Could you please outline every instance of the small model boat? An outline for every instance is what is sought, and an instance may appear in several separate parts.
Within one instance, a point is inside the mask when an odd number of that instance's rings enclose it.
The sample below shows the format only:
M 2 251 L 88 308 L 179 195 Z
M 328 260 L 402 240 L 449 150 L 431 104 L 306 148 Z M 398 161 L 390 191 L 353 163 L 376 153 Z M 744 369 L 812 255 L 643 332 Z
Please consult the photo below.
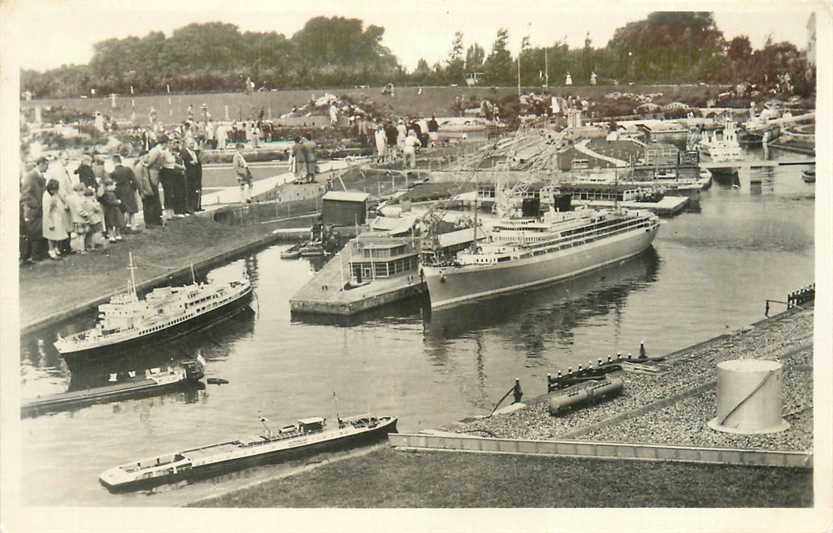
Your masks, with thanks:
M 298 259 L 301 255 L 300 251 L 301 245 L 297 244 L 281 252 L 280 255 L 281 259 Z
M 54 343 L 55 348 L 65 357 L 86 354 L 135 342 L 145 342 L 153 338 L 186 333 L 194 329 L 198 324 L 215 319 L 226 313 L 239 302 L 252 293 L 252 285 L 247 277 L 226 283 L 194 283 L 180 287 L 165 287 L 154 289 L 142 300 L 137 296 L 134 274 L 135 269 L 131 253 L 129 269 L 131 273 L 126 292 L 112 297 L 108 303 L 99 306 L 98 322 L 94 328 L 65 337 L 59 337 Z
M 376 417 L 366 414 L 345 418 L 338 418 L 338 428 L 326 429 L 326 419 L 321 417 L 302 419 L 275 432 L 266 427 L 267 418 L 259 419 L 266 429 L 265 434 L 198 447 L 139 460 L 109 469 L 100 475 L 99 481 L 112 492 L 151 487 L 183 480 L 209 476 L 268 462 L 278 462 L 294 456 L 311 454 L 327 450 L 340 449 L 384 438 L 388 433 L 396 432 L 397 418 L 388 416 Z
M 808 170 L 803 170 L 801 174 L 802 180 L 807 183 L 813 183 L 816 181 L 815 170 L 811 170 L 807 169 Z
M 300 247 L 300 255 L 304 257 L 319 257 L 325 255 L 325 251 L 323 246 L 321 242 L 314 241 L 316 242 L 309 242 L 304 245 Z
M 34 416 L 45 413 L 75 408 L 97 403 L 133 397 L 149 395 L 199 382 L 204 377 L 204 362 L 200 356 L 197 360 L 185 361 L 176 366 L 165 369 L 155 368 L 146 370 L 143 377 L 131 375 L 128 379 L 105 386 L 49 395 L 26 401 L 21 406 L 21 416 Z

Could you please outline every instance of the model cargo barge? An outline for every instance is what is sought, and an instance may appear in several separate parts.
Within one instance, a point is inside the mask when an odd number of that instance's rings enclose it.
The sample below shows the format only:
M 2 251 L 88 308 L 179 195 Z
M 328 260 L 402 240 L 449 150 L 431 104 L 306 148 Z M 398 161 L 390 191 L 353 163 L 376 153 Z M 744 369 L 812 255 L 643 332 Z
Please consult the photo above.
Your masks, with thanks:
M 143 378 L 133 379 L 105 386 L 50 395 L 37 398 L 24 402 L 21 407 L 21 415 L 25 417 L 81 407 L 97 403 L 151 395 L 197 384 L 204 375 L 204 364 L 199 361 L 186 361 L 175 367 L 162 370 L 157 368 L 147 370 Z
M 100 482 L 112 492 L 144 489 L 185 480 L 191 480 L 207 477 L 266 463 L 280 462 L 295 457 L 347 448 L 379 440 L 396 431 L 397 418 L 388 416 L 374 417 L 366 414 L 347 418 L 338 418 L 338 428 L 326 429 L 326 419 L 320 417 L 303 419 L 276 432 L 267 429 L 266 434 L 218 443 L 161 455 L 124 464 L 105 471 L 99 478 Z

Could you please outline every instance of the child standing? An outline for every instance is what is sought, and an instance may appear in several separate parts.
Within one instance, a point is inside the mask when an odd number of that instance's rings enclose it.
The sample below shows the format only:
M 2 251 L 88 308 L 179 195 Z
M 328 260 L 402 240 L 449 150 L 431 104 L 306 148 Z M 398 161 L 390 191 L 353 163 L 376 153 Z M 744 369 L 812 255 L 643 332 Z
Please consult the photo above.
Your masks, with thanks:
M 112 180 L 107 178 L 103 181 L 104 191 L 101 197 L 101 201 L 104 211 L 104 221 L 108 231 L 109 242 L 113 243 L 122 240 L 121 229 L 124 224 L 124 218 L 120 207 L 121 203 L 116 194 L 116 183 Z
M 68 238 L 68 229 L 66 226 L 66 206 L 58 193 L 59 187 L 58 180 L 50 179 L 47 183 L 42 199 L 43 219 L 43 237 L 48 240 L 48 254 L 51 259 L 56 260 L 60 259 L 60 252 L 59 248 L 60 242 Z
M 70 245 L 72 250 L 81 254 L 86 254 L 85 243 L 90 229 L 89 220 L 89 214 L 84 207 L 84 199 L 83 192 L 86 188 L 83 183 L 78 183 L 73 186 L 72 192 L 67 197 L 67 202 L 69 207 L 72 226 L 70 236 Z
M 91 250 L 104 244 L 103 229 L 103 212 L 101 204 L 97 199 L 94 189 L 87 187 L 84 191 L 84 196 L 82 204 L 83 210 L 87 212 L 89 228 L 85 238 L 85 248 Z

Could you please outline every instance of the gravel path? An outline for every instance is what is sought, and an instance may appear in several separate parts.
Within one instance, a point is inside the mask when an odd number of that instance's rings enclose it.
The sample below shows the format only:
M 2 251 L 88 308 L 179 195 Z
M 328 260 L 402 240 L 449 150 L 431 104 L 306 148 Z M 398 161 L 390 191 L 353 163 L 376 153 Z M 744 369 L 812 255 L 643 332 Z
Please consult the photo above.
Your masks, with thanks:
M 475 435 L 525 439 L 553 439 L 564 438 L 618 442 L 662 443 L 680 445 L 774 449 L 804 450 L 812 448 L 812 356 L 813 312 L 811 308 L 793 310 L 733 333 L 670 354 L 666 363 L 671 367 L 661 376 L 624 373 L 625 389 L 620 396 L 609 401 L 577 410 L 560 417 L 551 416 L 548 411 L 548 398 L 540 398 L 531 402 L 528 408 L 511 414 L 453 424 L 442 429 Z M 722 361 L 742 358 L 770 359 L 784 362 L 784 412 L 792 427 L 785 432 L 767 435 L 737 436 L 715 432 L 705 425 L 716 413 L 715 388 L 707 386 L 717 380 L 717 364 Z M 669 406 L 662 406 L 640 415 L 633 411 L 679 395 L 684 395 Z M 601 422 L 617 416 L 625 416 L 624 420 L 596 427 Z M 696 394 L 696 388 L 704 386 L 706 390 Z

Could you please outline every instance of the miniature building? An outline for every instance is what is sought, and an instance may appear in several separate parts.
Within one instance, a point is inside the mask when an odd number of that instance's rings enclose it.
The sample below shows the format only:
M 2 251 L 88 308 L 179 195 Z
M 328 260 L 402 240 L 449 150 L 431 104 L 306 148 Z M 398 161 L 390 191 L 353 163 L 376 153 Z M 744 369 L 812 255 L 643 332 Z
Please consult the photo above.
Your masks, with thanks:
M 679 149 L 672 144 L 664 143 L 650 143 L 645 145 L 645 165 L 668 166 L 676 166 L 679 160 Z
M 419 264 L 419 254 L 411 240 L 402 238 L 360 238 L 351 242 L 349 265 L 352 279 L 358 282 L 367 281 L 378 278 L 388 278 L 400 274 L 416 272 Z
M 329 191 L 322 197 L 322 222 L 326 225 L 347 226 L 366 224 L 369 193 L 350 191 Z

